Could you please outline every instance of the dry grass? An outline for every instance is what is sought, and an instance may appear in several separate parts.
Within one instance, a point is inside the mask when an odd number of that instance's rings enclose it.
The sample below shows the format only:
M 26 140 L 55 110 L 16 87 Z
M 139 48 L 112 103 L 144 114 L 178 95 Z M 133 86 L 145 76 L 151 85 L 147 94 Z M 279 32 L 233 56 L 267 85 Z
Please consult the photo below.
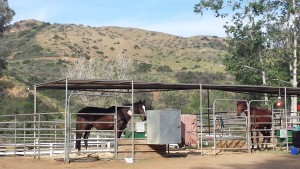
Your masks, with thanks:
M 221 50 L 216 47 L 213 48 L 208 44 L 213 43 L 225 45 L 224 39 L 220 38 L 205 36 L 201 36 L 185 38 L 163 33 L 155 32 L 132 28 L 110 27 L 87 27 L 75 25 L 55 25 L 49 26 L 37 35 L 37 42 L 44 48 L 61 56 L 56 59 L 72 58 L 76 58 L 84 56 L 91 59 L 114 60 L 119 55 L 124 55 L 128 58 L 142 62 L 152 64 L 154 68 L 163 65 L 168 65 L 174 70 L 181 70 L 184 68 L 193 71 L 208 71 L 213 72 L 225 70 L 222 64 L 222 58 L 225 54 L 225 50 Z

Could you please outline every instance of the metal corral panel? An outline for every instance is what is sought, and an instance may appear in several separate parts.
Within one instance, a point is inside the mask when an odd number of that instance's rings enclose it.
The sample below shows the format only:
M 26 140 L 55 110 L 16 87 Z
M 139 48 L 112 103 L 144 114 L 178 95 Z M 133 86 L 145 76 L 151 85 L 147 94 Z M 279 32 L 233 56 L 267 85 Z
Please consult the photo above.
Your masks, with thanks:
M 147 113 L 147 144 L 174 144 L 181 143 L 181 112 L 182 111 L 173 109 L 171 110 L 148 110 Z

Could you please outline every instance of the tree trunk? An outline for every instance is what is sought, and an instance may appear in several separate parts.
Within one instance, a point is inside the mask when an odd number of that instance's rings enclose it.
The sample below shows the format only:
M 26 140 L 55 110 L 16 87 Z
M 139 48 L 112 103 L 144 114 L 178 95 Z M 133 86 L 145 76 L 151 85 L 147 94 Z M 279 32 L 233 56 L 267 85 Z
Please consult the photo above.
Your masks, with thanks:
M 297 37 L 297 23 L 296 25 L 297 19 L 297 12 L 295 12 L 293 15 L 294 15 L 293 20 L 294 25 L 293 26 L 293 35 L 294 39 L 293 44 L 294 48 L 293 53 L 293 58 L 292 73 L 292 77 L 291 82 L 292 80 L 292 86 L 296 88 L 297 86 L 297 44 L 298 46 Z M 291 116 L 297 116 L 297 96 L 292 96 L 291 99 L 291 112 L 292 112 Z M 296 11 L 296 4 L 295 0 L 293 0 L 293 9 Z M 293 122 L 297 122 L 299 120 L 295 119 L 294 118 Z
M 265 86 L 266 86 L 266 75 L 265 71 L 263 67 L 264 67 L 263 64 L 263 57 L 261 52 L 261 48 L 262 47 L 258 46 L 258 52 L 257 50 L 259 58 L 259 59 L 262 66 L 261 67 L 261 71 L 262 81 L 262 85 Z M 264 95 L 264 100 L 267 101 L 268 101 L 268 97 L 266 93 Z

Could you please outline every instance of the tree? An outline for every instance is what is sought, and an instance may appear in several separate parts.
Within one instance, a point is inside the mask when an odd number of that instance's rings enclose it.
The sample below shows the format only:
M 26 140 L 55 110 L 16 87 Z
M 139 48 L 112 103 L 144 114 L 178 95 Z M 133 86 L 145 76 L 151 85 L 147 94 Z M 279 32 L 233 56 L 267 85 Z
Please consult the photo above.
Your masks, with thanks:
M 224 63 L 228 72 L 234 75 L 238 83 L 244 84 L 261 85 L 282 85 L 282 82 L 288 82 L 288 86 L 297 87 L 297 66 L 298 68 L 297 58 L 300 51 L 297 51 L 299 38 L 296 33 L 299 33 L 299 12 L 300 0 L 289 1 L 273 0 L 234 1 L 230 0 L 202 0 L 195 5 L 194 12 L 203 14 L 205 10 L 211 10 L 215 12 L 215 16 L 223 18 L 230 16 L 232 17 L 232 23 L 224 25 L 228 38 L 228 54 L 226 55 Z M 296 105 L 293 97 L 292 102 L 292 111 L 295 111 Z
M 139 73 L 146 73 L 151 72 L 152 65 L 147 63 L 142 63 L 144 62 L 137 64 L 136 64 L 135 68 L 136 66 L 136 71 Z
M 3 59 L 2 59 L 0 55 L 0 77 L 4 76 L 3 75 L 3 69 L 4 71 L 7 67 L 7 62 Z
M 110 80 L 131 80 L 132 76 L 133 68 L 133 64 L 132 60 L 126 58 L 123 54 L 118 55 L 114 61 L 107 62 L 99 59 L 94 59 L 86 60 L 85 58 L 81 58 L 72 64 L 67 66 L 67 70 L 64 76 L 67 78 L 83 79 L 87 79 Z M 90 97 L 80 96 L 80 102 L 85 105 L 97 104 L 97 106 L 106 106 L 106 104 L 109 104 L 115 100 L 102 97 L 102 98 L 95 98 Z M 120 94 L 118 99 L 123 101 L 130 97 Z
M 10 8 L 9 8 L 7 0 L 0 0 L 0 37 L 4 37 L 3 36 L 4 31 L 8 30 L 10 27 L 10 22 L 12 21 L 13 17 L 15 14 L 15 12 Z
M 119 80 L 129 80 L 132 74 L 133 70 L 133 65 L 132 60 L 128 59 L 123 55 L 118 55 L 114 61 L 107 62 L 99 59 L 93 59 L 87 60 L 84 58 L 80 58 L 75 62 L 72 64 L 68 65 L 67 70 L 64 76 L 68 78 L 90 79 L 95 79 L 110 80 L 114 79 Z
M 4 37 L 3 36 L 4 31 L 8 30 L 10 27 L 10 23 L 12 20 L 15 13 L 11 8 L 9 8 L 7 0 L 0 0 L 0 38 Z M 3 76 L 3 70 L 6 69 L 7 64 L 3 58 L 3 56 L 0 56 L 0 77 Z

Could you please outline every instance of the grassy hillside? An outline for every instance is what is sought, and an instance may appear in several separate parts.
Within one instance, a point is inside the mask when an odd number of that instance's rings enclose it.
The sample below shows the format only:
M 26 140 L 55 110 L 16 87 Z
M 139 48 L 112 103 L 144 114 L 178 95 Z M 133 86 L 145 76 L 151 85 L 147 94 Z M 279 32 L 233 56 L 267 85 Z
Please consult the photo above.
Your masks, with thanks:
M 10 83 L 26 88 L 30 85 L 43 82 L 64 78 L 64 74 L 67 70 L 67 65 L 79 59 L 89 60 L 90 62 L 99 61 L 106 63 L 112 62 L 116 60 L 117 56 L 122 55 L 133 61 L 136 69 L 134 73 L 134 77 L 145 77 L 146 80 L 164 82 L 190 82 L 221 83 L 225 81 L 227 84 L 232 82 L 226 74 L 222 59 L 226 52 L 225 39 L 213 36 L 198 36 L 186 38 L 163 33 L 133 28 L 111 27 L 94 27 L 70 24 L 55 24 L 45 23 L 34 20 L 26 20 L 14 24 L 11 30 L 5 33 L 4 38 L 0 39 L 0 56 L 4 58 L 8 63 L 8 67 L 5 71 L 5 79 L 10 79 Z M 144 72 L 137 71 L 146 68 L 149 68 Z M 12 86 L 9 90 L 15 90 Z M 9 93 L 17 93 L 15 92 L 6 92 Z
M 106 27 L 95 28 L 72 25 L 50 25 L 37 35 L 36 40 L 41 46 L 49 51 L 65 57 L 73 58 L 84 57 L 88 59 L 94 59 L 113 60 L 117 55 L 123 53 L 126 57 L 151 64 L 155 67 L 162 65 L 168 65 L 174 70 L 180 70 L 184 68 L 196 71 L 202 70 L 213 71 L 218 71 L 223 70 L 222 63 L 220 62 L 220 58 L 224 53 L 222 49 L 225 49 L 223 39 L 210 37 L 200 37 L 186 38 L 155 32 L 151 32 L 143 30 L 130 28 Z
M 183 71 L 218 72 L 224 72 L 224 67 L 222 64 L 222 57 L 225 53 L 226 46 L 223 38 L 203 36 L 199 36 L 187 38 L 161 33 L 132 28 L 110 27 L 88 27 L 70 24 L 66 25 L 44 23 L 33 20 L 28 20 L 14 24 L 12 29 L 4 38 L 0 40 L 0 54 L 4 57 L 6 57 L 9 64 L 9 68 L 7 75 L 16 77 L 19 72 L 26 73 L 26 78 L 30 78 L 30 81 L 36 81 L 38 77 L 42 81 L 50 79 L 56 79 L 60 77 L 59 72 L 64 69 L 65 65 L 78 59 L 83 57 L 89 60 L 99 59 L 105 61 L 110 61 L 115 60 L 117 56 L 121 54 L 130 59 L 134 60 L 137 64 L 144 63 L 151 65 L 151 73 L 157 74 L 156 69 L 161 66 L 167 66 L 174 72 Z

